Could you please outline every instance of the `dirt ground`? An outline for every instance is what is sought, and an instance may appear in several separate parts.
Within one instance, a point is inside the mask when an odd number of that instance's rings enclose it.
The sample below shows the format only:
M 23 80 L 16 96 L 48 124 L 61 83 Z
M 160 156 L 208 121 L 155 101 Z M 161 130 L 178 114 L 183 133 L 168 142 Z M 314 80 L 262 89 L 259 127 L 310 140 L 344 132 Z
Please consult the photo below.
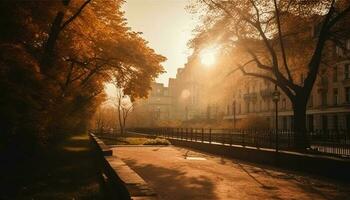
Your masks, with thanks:
M 332 200 L 337 199 L 341 200 L 350 199 L 350 184 L 340 183 L 331 180 L 321 179 L 266 167 L 266 166 L 257 165 L 197 152 L 186 149 L 171 146 L 167 147 L 125 147 L 122 146 L 114 148 L 114 155 L 118 156 L 123 160 L 141 176 L 154 189 L 161 199 L 174 200 L 188 200 L 224 199 L 251 200 L 255 199 L 259 200 L 264 199 L 293 199 L 297 200 L 312 199 L 327 199 Z

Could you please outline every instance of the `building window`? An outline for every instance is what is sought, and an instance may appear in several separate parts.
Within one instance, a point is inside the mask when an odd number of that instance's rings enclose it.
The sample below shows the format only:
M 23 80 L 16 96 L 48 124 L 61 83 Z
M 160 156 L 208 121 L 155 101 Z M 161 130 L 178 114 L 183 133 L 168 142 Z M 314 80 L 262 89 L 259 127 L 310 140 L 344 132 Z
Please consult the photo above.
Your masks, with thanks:
M 227 115 L 231 114 L 230 113 L 230 107 L 231 106 L 227 105 Z
M 338 128 L 338 117 L 339 116 L 335 115 L 333 117 L 333 128 L 337 130 Z
M 236 103 L 237 102 L 233 101 L 232 106 L 232 114 L 234 115 L 236 112 Z
M 345 87 L 345 101 L 346 103 L 350 103 L 350 87 Z
M 323 130 L 327 130 L 328 128 L 328 119 L 326 115 L 322 115 L 322 128 Z
M 343 49 L 341 47 L 337 46 L 336 47 L 336 54 L 341 57 L 342 55 L 343 57 Z
M 348 50 L 350 50 L 350 39 L 347 39 L 346 44 L 347 51 Z
M 339 67 L 335 66 L 333 72 L 333 82 L 337 82 L 338 80 L 338 68 Z
M 308 100 L 308 107 L 313 107 L 313 95 L 310 95 L 309 99 Z
M 345 64 L 344 67 L 344 79 L 350 79 L 350 65 L 349 64 Z
M 314 129 L 314 120 L 313 115 L 308 115 L 307 117 L 308 129 L 309 131 L 313 131 Z
M 338 90 L 339 89 L 335 88 L 333 90 L 333 103 L 334 105 L 338 105 Z
M 286 99 L 284 97 L 282 100 L 282 109 L 286 109 Z
M 327 105 L 327 91 L 326 90 L 322 90 L 321 93 L 321 106 L 323 106 Z
M 157 107 L 156 116 L 156 118 L 157 120 L 161 118 L 161 111 L 160 107 Z
M 287 117 L 285 116 L 281 119 L 283 120 L 282 123 L 282 127 L 283 129 L 287 129 Z

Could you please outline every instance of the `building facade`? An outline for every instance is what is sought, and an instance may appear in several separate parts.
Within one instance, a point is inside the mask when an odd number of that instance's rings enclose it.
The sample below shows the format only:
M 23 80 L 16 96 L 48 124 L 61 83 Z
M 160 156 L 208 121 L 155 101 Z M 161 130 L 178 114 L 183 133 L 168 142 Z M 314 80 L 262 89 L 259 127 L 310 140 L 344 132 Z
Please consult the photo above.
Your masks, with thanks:
M 144 101 L 146 109 L 155 120 L 177 120 L 181 121 L 214 119 L 231 121 L 233 125 L 250 116 L 258 116 L 266 120 L 266 122 L 271 128 L 275 127 L 275 104 L 272 99 L 272 94 L 276 87 L 269 81 L 253 77 L 236 74 L 227 79 L 228 70 L 224 66 L 229 66 L 229 63 L 219 63 L 211 69 L 205 69 L 196 56 L 193 54 L 183 68 L 178 68 L 176 78 L 171 78 L 167 88 L 163 84 L 155 83 L 152 86 L 152 90 L 148 99 Z M 350 130 L 350 58 L 349 52 L 350 48 L 349 32 L 343 38 L 345 46 L 340 47 L 329 43 L 325 49 L 325 54 L 331 65 L 321 65 L 319 72 L 311 93 L 307 107 L 307 127 L 309 130 L 324 129 L 345 129 Z M 292 105 L 288 97 L 280 90 L 281 95 L 278 104 L 278 126 L 282 129 L 290 129 L 294 126 L 292 118 L 293 114 Z M 293 77 L 298 84 L 302 85 L 308 71 L 304 69 L 292 69 Z M 312 29 L 311 34 L 306 31 L 305 37 L 310 37 L 310 40 L 314 39 L 316 29 Z M 299 59 L 294 57 L 291 59 Z
M 149 98 L 137 100 L 135 103 L 134 109 L 132 113 L 133 126 L 151 126 L 156 124 L 157 122 L 165 120 L 169 120 L 171 117 L 172 98 L 170 96 L 168 87 L 165 87 L 162 83 L 151 83 L 151 90 L 148 97 Z
M 307 107 L 307 127 L 309 130 L 322 129 L 350 129 L 350 60 L 344 56 L 337 46 L 334 50 L 338 61 L 332 67 L 328 66 L 322 66 L 319 75 L 316 80 L 311 93 Z M 259 116 L 266 119 L 272 128 L 275 126 L 275 104 L 272 99 L 272 93 L 275 91 L 274 86 L 271 82 L 260 79 L 248 77 L 241 77 L 242 84 L 236 86 L 230 98 L 227 98 L 226 105 L 227 109 L 224 119 L 238 121 L 251 115 Z M 287 96 L 282 92 L 280 92 L 281 96 L 278 105 L 278 112 L 279 120 L 278 127 L 282 129 L 291 129 L 293 125 L 292 115 L 293 117 L 292 105 Z M 299 79 L 299 85 L 304 80 L 305 74 L 301 73 Z M 350 49 L 350 39 L 347 43 L 347 48 Z

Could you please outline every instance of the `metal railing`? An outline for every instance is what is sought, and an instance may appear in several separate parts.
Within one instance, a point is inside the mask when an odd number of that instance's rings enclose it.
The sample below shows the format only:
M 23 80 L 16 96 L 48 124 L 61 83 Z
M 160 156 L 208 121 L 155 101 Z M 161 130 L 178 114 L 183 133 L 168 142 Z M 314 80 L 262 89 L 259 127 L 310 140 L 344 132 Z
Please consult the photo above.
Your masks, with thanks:
M 264 148 L 275 149 L 278 145 L 278 149 L 291 151 L 295 150 L 296 138 L 294 132 L 291 130 L 278 130 L 278 137 L 276 137 L 276 131 L 271 129 L 261 130 L 226 129 L 195 128 L 134 128 L 127 131 L 148 134 L 167 138 L 184 140 L 197 142 L 218 144 L 225 145 L 240 145 L 244 147 L 247 146 L 259 148 Z M 350 130 L 315 130 L 308 132 L 308 139 L 310 146 L 310 152 L 317 153 L 324 153 L 332 155 L 350 156 Z

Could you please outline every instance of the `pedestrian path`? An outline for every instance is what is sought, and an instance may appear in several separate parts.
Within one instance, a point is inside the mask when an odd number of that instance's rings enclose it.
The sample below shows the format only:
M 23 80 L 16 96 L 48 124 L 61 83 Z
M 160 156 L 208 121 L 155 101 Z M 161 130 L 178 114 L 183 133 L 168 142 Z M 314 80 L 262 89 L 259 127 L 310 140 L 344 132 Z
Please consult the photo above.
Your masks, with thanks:
M 350 186 L 343 184 L 294 174 L 287 172 L 264 167 L 259 165 L 245 163 L 240 161 L 219 157 L 172 146 L 164 147 L 127 147 L 115 147 L 113 150 L 114 155 L 118 156 L 139 174 L 155 191 L 159 195 L 160 199 L 173 200 L 184 200 L 189 199 L 193 200 L 214 199 L 237 199 L 242 200 L 247 199 L 296 199 L 300 200 L 307 199 L 347 199 L 350 195 Z

